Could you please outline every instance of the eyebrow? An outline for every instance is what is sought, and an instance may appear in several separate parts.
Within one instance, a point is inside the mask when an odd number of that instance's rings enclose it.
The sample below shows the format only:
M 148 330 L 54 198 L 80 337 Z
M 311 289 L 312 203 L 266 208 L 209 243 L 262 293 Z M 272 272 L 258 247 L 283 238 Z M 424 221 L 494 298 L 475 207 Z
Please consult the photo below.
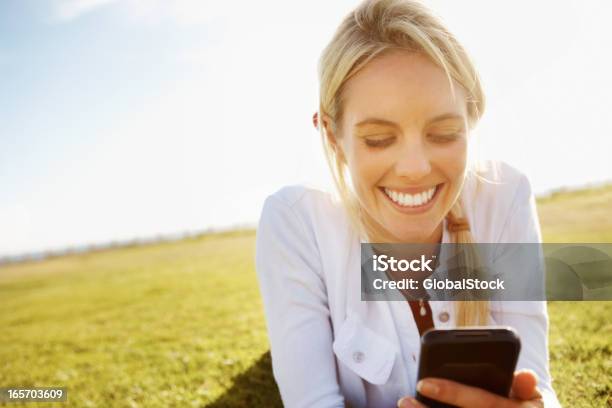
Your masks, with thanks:
M 355 125 L 356 128 L 367 125 L 384 125 L 399 128 L 399 125 L 396 123 L 388 120 L 377 118 L 368 118 L 361 121 Z M 426 125 L 428 125 L 434 122 L 451 119 L 457 119 L 464 120 L 463 116 L 455 113 L 445 113 L 434 117 L 427 120 Z

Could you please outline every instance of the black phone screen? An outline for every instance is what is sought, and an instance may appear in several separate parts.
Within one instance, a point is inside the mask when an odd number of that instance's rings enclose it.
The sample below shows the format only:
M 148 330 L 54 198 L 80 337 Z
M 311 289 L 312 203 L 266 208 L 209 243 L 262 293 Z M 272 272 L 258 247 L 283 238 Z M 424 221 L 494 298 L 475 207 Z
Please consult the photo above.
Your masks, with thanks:
M 480 388 L 502 396 L 508 396 L 512 382 L 520 347 L 520 343 L 515 333 L 505 329 L 482 330 L 464 329 L 437 331 L 427 332 L 423 337 L 421 355 L 419 366 L 419 379 L 427 377 L 443 378 Z M 450 405 L 440 403 L 418 395 L 416 398 L 432 408 L 437 407 L 450 407 Z

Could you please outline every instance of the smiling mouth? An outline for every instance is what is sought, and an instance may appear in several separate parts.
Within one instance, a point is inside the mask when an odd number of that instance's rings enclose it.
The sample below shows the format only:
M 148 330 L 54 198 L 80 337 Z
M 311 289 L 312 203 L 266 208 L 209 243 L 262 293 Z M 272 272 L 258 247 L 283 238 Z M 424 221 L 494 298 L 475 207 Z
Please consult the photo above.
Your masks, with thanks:
M 411 194 L 387 188 L 380 187 L 380 189 L 391 201 L 400 206 L 406 208 L 417 208 L 425 206 L 432 201 L 443 184 L 439 184 L 430 188 L 414 194 Z

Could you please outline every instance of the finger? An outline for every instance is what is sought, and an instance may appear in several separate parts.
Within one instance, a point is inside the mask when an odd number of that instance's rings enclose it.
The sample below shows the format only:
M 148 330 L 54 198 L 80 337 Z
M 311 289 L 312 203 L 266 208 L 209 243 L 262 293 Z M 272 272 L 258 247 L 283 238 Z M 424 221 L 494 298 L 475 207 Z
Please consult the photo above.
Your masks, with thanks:
M 530 370 L 522 370 L 515 372 L 512 387 L 511 395 L 515 398 L 521 400 L 529 400 L 542 397 L 537 388 L 538 378 L 534 371 Z
M 424 396 L 443 402 L 461 407 L 508 408 L 519 408 L 518 403 L 507 398 L 504 398 L 479 388 L 469 386 L 452 381 L 438 378 L 428 378 L 417 382 L 417 391 Z
M 404 397 L 399 400 L 397 406 L 399 408 L 427 408 L 426 406 L 418 401 L 414 398 L 410 397 Z
M 526 401 L 520 402 L 519 407 L 522 408 L 544 408 L 544 404 L 542 400 L 540 399 L 536 400 Z

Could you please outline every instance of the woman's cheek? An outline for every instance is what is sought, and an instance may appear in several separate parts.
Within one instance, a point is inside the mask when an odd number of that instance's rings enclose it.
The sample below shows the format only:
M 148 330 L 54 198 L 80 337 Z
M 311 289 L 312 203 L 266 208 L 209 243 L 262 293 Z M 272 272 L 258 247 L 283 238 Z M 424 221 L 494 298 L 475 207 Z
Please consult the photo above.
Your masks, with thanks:
M 355 157 L 352 166 L 349 168 L 353 184 L 361 202 L 367 206 L 374 205 L 377 198 L 375 194 L 376 189 L 381 180 L 384 175 L 384 169 L 381 163 L 385 163 L 385 159 L 366 152 L 367 153 L 361 153 Z
M 464 143 L 456 143 L 443 149 L 439 149 L 436 154 L 437 158 L 436 161 L 449 179 L 461 179 L 465 172 L 467 164 L 467 145 Z

